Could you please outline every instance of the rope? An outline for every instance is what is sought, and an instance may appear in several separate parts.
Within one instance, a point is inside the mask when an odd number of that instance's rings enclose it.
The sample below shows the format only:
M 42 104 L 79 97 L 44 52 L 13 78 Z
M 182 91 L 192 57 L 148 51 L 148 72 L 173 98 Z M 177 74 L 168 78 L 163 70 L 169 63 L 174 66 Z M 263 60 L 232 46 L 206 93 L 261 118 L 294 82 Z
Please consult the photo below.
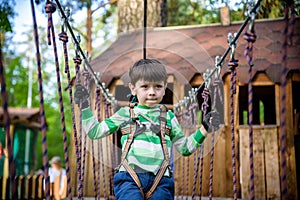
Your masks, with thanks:
M 80 155 L 81 155 L 81 173 L 81 179 L 80 183 L 82 184 L 84 183 L 85 169 L 86 154 L 86 150 L 87 134 L 84 134 L 82 130 L 82 124 L 80 124 L 80 129 L 81 129 L 80 133 L 81 133 L 80 141 L 83 141 L 83 149 Z M 87 70 L 82 70 L 80 75 L 84 77 L 84 84 L 85 88 L 89 89 L 89 82 L 90 78 L 89 73 Z M 81 119 L 82 119 L 81 115 L 80 118 Z M 82 140 L 82 136 L 83 134 L 83 138 Z M 80 114 L 82 114 L 81 111 Z M 81 147 L 82 149 L 82 146 Z M 83 190 L 83 187 L 82 188 Z
M 281 82 L 281 91 L 282 89 L 281 97 L 281 106 L 282 104 L 281 113 L 281 125 L 280 142 L 281 164 L 281 191 L 282 199 L 287 199 L 287 182 L 286 178 L 287 174 L 286 157 L 286 107 L 286 89 L 287 79 L 286 79 L 288 71 L 287 64 L 287 51 L 288 41 L 290 38 L 290 42 L 293 35 L 293 31 L 291 31 L 289 34 L 288 29 L 289 31 L 289 26 L 291 26 L 293 30 L 294 23 L 294 14 L 295 16 L 294 3 L 292 2 L 287 2 L 286 0 L 285 13 L 284 19 L 285 21 L 285 27 L 283 33 L 283 37 L 284 39 L 282 47 L 282 53 L 283 51 L 282 60 Z M 289 8 L 291 8 L 292 9 L 291 14 L 291 23 L 289 23 Z
M 78 199 L 83 199 L 83 185 L 81 175 L 82 175 L 81 170 L 81 140 L 82 128 L 82 124 L 81 120 L 80 119 L 79 129 L 79 136 L 76 135 L 76 139 L 74 134 L 74 138 L 76 147 L 77 165 L 77 169 L 78 177 L 77 176 L 78 182 Z M 82 82 L 80 80 L 80 66 L 82 62 L 81 57 L 77 54 L 74 59 L 76 75 L 76 82 L 78 83 Z M 79 120 L 82 116 L 82 113 L 80 112 Z M 81 108 L 81 104 L 80 102 L 80 106 Z
M 72 98 L 72 93 L 70 81 L 70 77 L 68 59 L 68 54 L 67 47 L 68 37 L 66 32 L 63 32 L 59 34 L 59 38 L 63 43 L 63 47 L 65 62 L 65 73 L 67 73 L 69 89 L 70 89 L 70 98 Z M 68 195 L 68 199 L 72 199 L 72 191 L 70 173 L 69 160 L 68 156 L 67 139 L 66 135 L 64 133 L 64 151 L 66 166 L 67 183 Z M 71 101 L 72 108 L 72 112 L 74 109 Z M 73 111 L 72 113 L 72 120 L 73 118 Z M 73 128 L 74 126 L 74 121 L 73 123 Z
M 143 31 L 144 35 L 143 36 L 143 59 L 146 59 L 146 42 L 147 26 L 147 0 L 144 0 L 144 25 L 143 29 L 144 27 Z
M 8 154 L 9 166 L 10 181 L 10 185 L 12 196 L 14 199 L 17 198 L 17 194 L 15 189 L 16 189 L 14 180 L 15 178 L 14 162 L 13 159 L 12 143 L 10 135 L 10 119 L 8 109 L 7 95 L 6 90 L 5 75 L 3 63 L 2 46 L 0 46 L 0 78 L 1 92 L 3 112 L 3 116 L 4 128 L 6 137 Z
M 201 108 L 203 114 L 201 115 L 204 116 L 207 114 L 207 109 L 209 106 L 208 102 L 209 100 L 209 95 L 210 95 L 208 87 L 209 86 L 205 87 L 202 93 L 203 102 Z M 202 192 L 202 187 L 203 171 L 203 166 L 204 162 L 203 161 L 204 147 L 204 143 L 202 143 L 201 148 L 201 153 L 198 155 L 201 156 L 200 174 L 200 198 L 201 200 Z
M 254 174 L 253 153 L 253 92 L 252 81 L 253 77 L 252 73 L 253 61 L 252 63 L 253 53 L 253 44 L 256 40 L 256 35 L 254 31 L 253 26 L 254 21 L 251 21 L 251 29 L 249 26 L 249 30 L 245 31 L 244 39 L 248 42 L 247 43 L 245 49 L 244 55 L 246 58 L 248 62 L 249 68 L 248 73 L 249 77 L 248 84 L 248 109 L 249 129 L 249 154 L 250 180 L 250 196 L 251 200 L 255 200 L 254 180 Z
M 78 149 L 79 147 L 77 137 L 77 130 L 76 123 L 75 110 L 73 102 L 73 95 L 72 86 L 72 82 L 69 69 L 68 59 L 66 56 L 68 55 L 67 52 L 65 52 L 65 73 L 67 74 L 68 84 L 69 93 L 71 109 L 72 116 L 72 120 L 73 136 L 75 143 L 77 165 L 78 163 L 78 159 L 79 153 L 78 155 L 79 150 Z M 67 38 L 63 38 L 67 35 L 62 34 L 60 37 L 62 37 L 61 40 L 65 42 L 67 41 Z M 69 188 L 68 189 L 68 199 L 70 195 L 69 193 L 71 192 Z M 71 185 L 71 183 L 69 179 L 67 180 L 68 184 Z M 67 51 L 67 50 L 64 46 L 64 51 Z
M 69 165 L 68 148 L 67 138 L 66 129 L 65 118 L 63 101 L 61 84 L 60 73 L 59 63 L 58 58 L 55 34 L 52 18 L 52 13 L 55 12 L 56 8 L 55 4 L 46 2 L 46 6 L 45 9 L 48 14 L 48 30 L 50 26 L 50 30 L 52 34 L 52 39 L 54 51 L 56 70 L 57 80 L 59 99 L 60 108 L 60 112 L 62 127 L 63 138 L 64 148 L 64 156 L 66 165 L 66 169 L 68 193 L 68 199 L 72 199 L 72 191 L 70 183 L 70 169 Z M 67 36 L 65 35 L 61 35 L 64 36 L 59 38 L 62 39 L 64 46 L 64 52 L 65 53 L 67 53 L 66 43 L 67 41 Z M 66 54 L 64 54 L 65 56 L 65 61 L 67 58 Z M 50 43 L 48 42 L 48 44 L 52 44 Z
M 228 64 L 230 71 L 231 71 L 230 75 L 230 114 L 231 132 L 231 139 L 232 147 L 231 145 L 232 155 L 232 165 L 233 183 L 233 187 L 234 199 L 236 200 L 237 198 L 237 187 L 236 168 L 236 163 L 235 144 L 235 140 L 234 121 L 234 98 L 233 100 L 234 95 L 236 92 L 236 68 L 238 65 L 238 60 L 234 60 L 233 58 Z
M 195 199 L 196 187 L 197 183 L 198 171 L 197 169 L 199 165 L 199 162 L 197 162 L 197 155 L 195 151 L 193 160 L 194 164 L 194 177 L 192 193 L 192 199 Z M 194 102 L 192 106 L 194 119 L 193 122 L 195 126 L 198 124 L 197 114 L 197 110 L 198 104 Z
M 233 39 L 230 43 L 230 44 L 227 48 L 224 53 L 220 58 L 217 64 L 216 63 L 216 67 L 212 70 L 211 71 L 207 77 L 207 79 L 210 79 L 218 69 L 217 70 L 217 66 L 221 66 L 221 65 L 224 61 L 229 52 L 230 52 L 232 44 L 235 44 L 237 41 L 240 35 L 246 26 L 249 21 L 251 20 L 250 14 L 245 20 L 236 33 L 236 34 Z M 256 4 L 253 7 L 250 12 L 256 14 L 258 11 L 258 9 L 262 0 L 258 0 Z M 204 79 L 204 82 L 195 90 L 196 94 L 199 92 L 204 85 L 206 81 L 206 79 Z
M 110 195 L 111 195 L 112 189 L 113 188 L 112 185 L 113 184 L 112 181 L 112 175 L 111 171 L 109 171 L 108 176 L 108 190 Z M 109 105 L 106 99 L 104 97 L 103 101 L 104 99 L 104 106 L 105 118 L 109 118 Z M 109 149 L 108 141 L 106 139 L 106 149 Z M 108 156 L 107 154 L 108 158 L 110 156 L 110 152 L 107 152 Z
M 103 156 L 102 147 L 102 140 L 99 140 L 98 145 L 98 177 L 99 177 L 98 180 L 99 181 L 98 186 L 99 186 L 98 191 L 98 195 L 100 198 L 100 180 L 99 180 L 101 175 L 100 174 L 100 166 L 102 166 L 102 173 L 104 174 Z M 101 106 L 101 101 L 100 88 L 97 87 L 96 90 L 96 101 L 97 107 L 96 105 L 97 111 L 97 117 L 98 121 L 101 121 Z M 105 183 L 105 178 L 103 178 L 102 180 L 103 182 L 104 190 L 105 192 L 106 188 Z M 106 197 L 106 193 L 104 192 L 104 200 Z
M 103 149 L 102 151 L 103 145 L 102 140 L 99 140 L 98 147 L 99 153 L 98 172 L 99 178 L 101 177 L 100 174 L 100 165 L 101 167 L 103 176 L 105 173 L 104 165 L 103 154 Z M 100 93 L 100 88 L 97 88 L 97 98 L 98 106 L 97 104 L 98 121 L 101 121 L 101 115 L 100 117 L 101 109 L 101 102 L 104 102 L 104 98 L 105 99 Z M 105 177 L 103 177 L 102 180 L 104 195 L 104 199 L 106 199 L 107 198 L 106 193 L 106 184 Z M 99 193 L 100 195 L 100 190 Z
M 48 169 L 48 163 L 47 144 L 46 129 L 47 129 L 46 125 L 46 121 L 44 109 L 43 88 L 43 84 L 41 65 L 41 60 L 39 48 L 39 41 L 37 25 L 36 21 L 35 10 L 33 0 L 31 0 L 31 6 L 33 21 L 34 30 L 34 34 L 36 49 L 36 53 L 38 72 L 39 95 L 40 101 L 40 114 L 41 124 L 42 140 L 43 160 L 43 165 L 45 180 L 45 196 L 47 200 L 51 199 L 50 198 L 50 183 Z

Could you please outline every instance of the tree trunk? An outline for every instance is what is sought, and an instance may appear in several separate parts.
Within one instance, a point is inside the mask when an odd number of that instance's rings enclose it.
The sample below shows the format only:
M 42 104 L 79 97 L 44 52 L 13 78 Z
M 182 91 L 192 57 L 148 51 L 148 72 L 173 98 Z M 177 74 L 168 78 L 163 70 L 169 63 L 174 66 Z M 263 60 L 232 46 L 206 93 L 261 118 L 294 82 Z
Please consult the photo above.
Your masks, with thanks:
M 92 4 L 91 0 L 89 0 L 87 4 L 87 16 L 86 27 L 86 31 L 87 35 L 86 36 L 86 49 L 88 53 L 88 55 L 92 55 L 92 24 L 93 22 L 92 17 L 91 2 Z
M 144 0 L 118 0 L 118 10 L 119 8 L 118 15 L 119 20 L 118 27 L 118 33 L 127 32 L 135 29 L 142 28 L 144 23 Z M 161 22 L 161 7 L 163 0 L 149 0 L 147 6 L 147 27 L 159 27 L 162 25 Z

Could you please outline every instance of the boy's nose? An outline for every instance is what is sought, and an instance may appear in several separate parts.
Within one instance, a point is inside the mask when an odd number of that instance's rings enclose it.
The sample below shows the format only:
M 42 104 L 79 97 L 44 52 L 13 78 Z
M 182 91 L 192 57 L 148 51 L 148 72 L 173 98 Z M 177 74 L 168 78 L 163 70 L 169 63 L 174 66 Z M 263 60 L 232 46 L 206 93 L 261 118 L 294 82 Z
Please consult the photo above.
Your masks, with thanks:
M 155 90 L 152 86 L 151 88 L 150 86 L 148 94 L 151 95 L 155 95 Z

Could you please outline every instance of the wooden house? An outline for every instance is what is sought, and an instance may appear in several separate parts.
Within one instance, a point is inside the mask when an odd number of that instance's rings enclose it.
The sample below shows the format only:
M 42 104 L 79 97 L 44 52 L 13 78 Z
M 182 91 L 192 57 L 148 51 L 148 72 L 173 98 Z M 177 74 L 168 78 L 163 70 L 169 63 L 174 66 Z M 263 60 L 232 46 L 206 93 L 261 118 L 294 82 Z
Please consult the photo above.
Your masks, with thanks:
M 284 106 L 281 101 L 282 87 L 281 74 L 283 53 L 282 49 L 285 21 L 282 19 L 258 20 L 254 23 L 257 37 L 253 51 L 253 136 L 255 198 L 260 199 L 280 199 L 282 185 L 281 176 L 283 172 L 281 166 L 280 142 L 281 128 L 281 110 L 285 108 L 286 140 L 286 178 L 288 199 L 299 199 L 300 186 L 300 133 L 299 129 L 300 97 L 300 18 L 296 18 L 293 36 L 287 48 L 287 64 L 288 74 L 286 78 L 286 102 Z M 223 55 L 228 46 L 227 35 L 238 31 L 242 23 L 233 23 L 225 27 L 220 24 L 156 28 L 149 28 L 147 34 L 147 57 L 156 58 L 166 65 L 169 76 L 168 81 L 168 88 L 163 103 L 173 105 L 182 100 L 190 88 L 198 88 L 204 81 L 203 73 L 215 67 L 215 57 Z M 128 69 L 133 63 L 142 57 L 143 34 L 142 29 L 130 32 L 121 34 L 111 46 L 99 56 L 92 60 L 91 65 L 94 70 L 100 74 L 99 78 L 106 86 L 119 102 L 127 102 L 128 87 Z M 234 106 L 234 128 L 235 142 L 237 186 L 238 198 L 250 198 L 249 139 L 249 127 L 247 119 L 248 105 L 248 65 L 244 53 L 246 42 L 241 35 L 238 41 L 234 56 L 239 60 L 237 70 L 237 84 L 236 93 L 233 98 Z M 226 56 L 221 71 L 221 76 L 223 84 L 223 113 L 224 123 L 218 132 L 214 152 L 213 179 L 213 197 L 233 197 L 233 186 L 232 153 L 230 114 L 230 75 L 227 65 L 230 56 Z M 200 195 L 199 191 L 200 183 L 194 182 L 195 158 L 193 155 L 189 157 L 176 157 L 174 162 L 176 191 L 176 196 L 192 196 L 193 188 L 196 183 L 196 195 Z M 113 136 L 102 140 L 101 152 L 103 169 L 100 174 L 101 195 L 109 195 L 110 188 L 112 167 L 116 165 L 118 155 L 114 151 L 118 145 Z M 209 196 L 209 181 L 210 157 L 208 153 L 203 160 L 202 189 L 202 196 Z M 93 153 L 89 153 L 86 162 L 85 181 L 89 183 L 93 182 L 92 163 Z M 91 184 L 86 184 L 83 189 L 87 195 L 93 196 L 93 188 Z M 76 164 L 73 159 L 71 168 L 76 177 Z M 99 154 L 99 148 L 94 154 Z M 76 179 L 72 184 L 76 185 Z

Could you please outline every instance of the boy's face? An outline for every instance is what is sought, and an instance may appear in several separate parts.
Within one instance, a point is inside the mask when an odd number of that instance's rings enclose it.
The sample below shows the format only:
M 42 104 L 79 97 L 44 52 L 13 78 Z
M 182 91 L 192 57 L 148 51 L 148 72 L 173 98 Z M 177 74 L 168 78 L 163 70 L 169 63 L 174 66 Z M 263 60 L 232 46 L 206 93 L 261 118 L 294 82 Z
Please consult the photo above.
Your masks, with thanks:
M 167 86 L 163 81 L 157 82 L 151 82 L 145 81 L 142 79 L 138 80 L 135 85 L 132 85 L 130 82 L 129 86 L 133 95 L 136 95 L 140 105 L 151 107 L 152 107 L 158 104 L 162 101 L 163 97 L 165 94 L 165 90 Z

